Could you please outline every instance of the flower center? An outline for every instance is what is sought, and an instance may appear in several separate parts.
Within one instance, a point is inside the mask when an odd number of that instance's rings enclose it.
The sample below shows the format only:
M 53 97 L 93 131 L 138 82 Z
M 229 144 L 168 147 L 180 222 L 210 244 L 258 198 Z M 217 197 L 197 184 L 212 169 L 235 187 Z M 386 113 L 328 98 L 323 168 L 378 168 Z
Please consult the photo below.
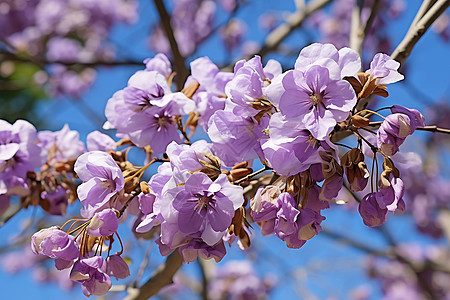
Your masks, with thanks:
M 321 102 L 322 98 L 321 94 L 313 93 L 309 95 L 311 96 L 309 97 L 311 102 L 313 102 L 313 105 L 316 106 Z
M 305 150 L 305 152 L 310 148 L 308 147 L 317 148 L 318 140 L 316 139 L 311 135 L 310 135 L 308 140 L 306 141 L 308 144 L 308 145 Z
M 203 209 L 207 209 L 208 207 L 214 200 L 212 197 L 212 196 L 203 195 L 199 194 L 194 195 L 197 197 L 198 197 L 197 203 L 194 209 L 197 211 L 201 211 Z

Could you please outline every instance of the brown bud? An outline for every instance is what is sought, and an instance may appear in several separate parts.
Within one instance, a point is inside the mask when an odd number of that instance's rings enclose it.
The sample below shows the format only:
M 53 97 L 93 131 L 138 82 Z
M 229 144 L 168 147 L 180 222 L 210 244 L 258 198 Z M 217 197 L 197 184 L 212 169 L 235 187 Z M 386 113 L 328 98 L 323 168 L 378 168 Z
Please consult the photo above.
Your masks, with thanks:
M 355 115 L 351 117 L 352 121 L 352 124 L 358 128 L 360 128 L 365 127 L 369 125 L 370 121 L 369 119 L 359 115 Z
M 250 168 L 241 168 L 237 169 L 233 169 L 230 171 L 230 175 L 232 179 L 232 181 L 235 181 L 245 177 L 246 176 L 252 173 L 254 171 Z
M 149 194 L 151 191 L 151 190 L 147 182 L 143 181 L 142 181 L 139 183 L 141 191 L 145 194 Z
M 180 91 L 184 94 L 189 98 L 192 99 L 192 97 L 195 93 L 199 87 L 201 85 L 197 82 L 194 82 L 192 83 Z

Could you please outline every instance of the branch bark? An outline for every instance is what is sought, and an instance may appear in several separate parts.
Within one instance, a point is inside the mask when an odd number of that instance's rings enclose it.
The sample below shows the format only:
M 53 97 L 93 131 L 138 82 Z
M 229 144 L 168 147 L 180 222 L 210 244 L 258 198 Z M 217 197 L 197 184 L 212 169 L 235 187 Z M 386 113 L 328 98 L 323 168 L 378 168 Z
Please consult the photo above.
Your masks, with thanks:
M 170 46 L 174 62 L 174 66 L 177 73 L 176 80 L 176 84 L 179 90 L 183 87 L 184 83 L 188 76 L 189 72 L 187 68 L 185 63 L 185 59 L 181 53 L 179 49 L 178 44 L 175 38 L 173 29 L 171 23 L 171 18 L 167 11 L 165 6 L 163 0 L 154 0 L 155 5 L 157 9 L 163 29 L 168 39 Z
M 155 271 L 150 279 L 143 285 L 139 288 L 128 288 L 128 294 L 125 300 L 143 300 L 147 299 L 156 294 L 164 287 L 172 283 L 173 283 L 173 277 L 178 270 L 182 266 L 183 260 L 177 249 L 169 255 L 164 263 Z

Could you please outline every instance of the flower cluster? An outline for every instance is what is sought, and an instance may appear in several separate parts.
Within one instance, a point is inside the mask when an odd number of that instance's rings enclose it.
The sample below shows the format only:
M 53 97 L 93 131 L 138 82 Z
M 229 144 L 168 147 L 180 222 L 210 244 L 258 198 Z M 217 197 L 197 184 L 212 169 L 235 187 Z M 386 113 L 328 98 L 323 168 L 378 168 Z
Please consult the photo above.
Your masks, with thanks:
M 120 239 L 117 230 L 120 223 L 131 214 L 136 217 L 133 230 L 136 236 L 155 239 L 163 256 L 177 250 L 186 264 L 199 258 L 221 260 L 226 254 L 226 245 L 236 241 L 242 250 L 251 246 L 251 221 L 259 224 L 263 235 L 276 235 L 290 248 L 299 248 L 322 231 L 323 211 L 333 203 L 346 203 L 338 195 L 345 185 L 351 191 L 364 193 L 359 205 L 359 212 L 366 226 L 377 226 L 386 222 L 388 212 L 402 212 L 406 209 L 403 197 L 405 188 L 395 158 L 401 145 L 416 129 L 424 126 L 424 119 L 419 111 L 395 105 L 389 108 L 392 114 L 386 117 L 365 107 L 365 100 L 372 95 L 388 96 L 386 85 L 404 79 L 398 71 L 399 64 L 383 53 L 376 54 L 367 72 L 361 72 L 361 58 L 350 48 L 338 49 L 330 44 L 313 44 L 302 49 L 292 69 L 284 72 L 279 62 L 270 59 L 264 66 L 259 56 L 237 62 L 233 72 L 222 72 L 205 56 L 191 62 L 192 73 L 181 92 L 172 91 L 172 68 L 167 56 L 160 54 L 144 61 L 146 67 L 132 75 L 126 87 L 114 94 L 107 104 L 105 129 L 117 129 L 118 143 L 97 131 L 87 137 L 87 150 L 76 133 L 65 127 L 57 133 L 20 130 L 20 135 L 8 123 L 3 147 L 4 167 L 1 174 L 12 174 L 18 177 L 3 177 L 4 198 L 14 191 L 16 182 L 33 183 L 45 203 L 53 203 L 52 199 L 76 196 L 80 201 L 82 219 L 71 219 L 64 226 L 44 229 L 33 235 L 32 248 L 34 252 L 55 259 L 56 269 L 71 269 L 70 278 L 81 283 L 84 294 L 103 295 L 111 288 L 111 277 L 123 278 L 129 275 L 128 267 L 121 257 L 123 249 L 110 256 L 114 242 Z M 128 160 L 130 147 L 142 148 L 147 155 L 145 167 L 137 167 Z M 44 161 L 34 162 L 38 155 L 29 155 L 30 151 L 41 151 L 47 154 L 47 159 L 40 171 L 31 176 L 27 172 L 39 167 Z M 198 125 L 205 130 L 211 142 L 190 140 Z M 154 163 L 162 163 L 148 182 L 141 180 L 147 168 Z M 338 143 L 344 135 L 356 137 L 357 146 L 352 147 Z M 262 169 L 253 173 L 252 165 L 262 164 Z M 37 203 L 33 193 L 29 197 L 31 206 Z M 46 210 L 51 213 L 58 210 L 51 204 Z M 374 115 L 385 119 L 381 122 L 373 122 Z M 383 159 L 381 173 L 378 167 L 379 159 Z M 272 173 L 256 177 L 267 170 Z M 341 147 L 351 148 L 345 154 Z M 76 177 L 82 182 L 76 187 Z M 126 147 L 123 152 L 115 147 Z

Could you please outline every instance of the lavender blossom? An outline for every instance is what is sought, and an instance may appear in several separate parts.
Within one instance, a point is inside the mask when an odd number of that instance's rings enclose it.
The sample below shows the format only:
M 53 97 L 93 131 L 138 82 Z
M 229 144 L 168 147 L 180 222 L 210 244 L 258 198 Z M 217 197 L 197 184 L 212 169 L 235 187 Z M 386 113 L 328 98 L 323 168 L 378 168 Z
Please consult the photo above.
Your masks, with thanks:
M 379 226 L 386 222 L 387 218 L 388 209 L 380 207 L 380 202 L 382 203 L 382 196 L 381 192 L 376 192 L 374 193 L 370 193 L 366 195 L 366 196 L 362 198 L 358 209 L 360 214 L 363 219 L 364 224 L 370 227 Z
M 267 89 L 267 94 L 271 102 L 276 105 L 287 120 L 304 123 L 305 127 L 311 132 L 312 136 L 319 140 L 323 140 L 330 134 L 337 122 L 344 121 L 348 116 L 350 111 L 356 103 L 356 95 L 350 84 L 346 81 L 332 78 L 329 68 L 319 65 L 310 65 L 305 71 L 293 70 L 287 72 L 279 79 L 273 82 Z
M 403 143 L 407 136 L 412 134 L 418 126 L 423 127 L 424 125 L 424 117 L 416 110 L 412 110 L 398 106 L 391 108 L 396 112 L 388 116 L 381 125 L 377 133 L 377 146 L 387 155 L 392 155 L 398 152 L 400 145 Z
M 216 154 L 222 161 L 225 166 L 232 166 L 237 163 L 247 160 L 250 160 L 258 157 L 263 158 L 261 145 L 267 138 L 263 131 L 268 126 L 268 118 L 264 117 L 259 123 L 249 118 L 238 116 L 231 112 L 225 111 L 216 111 L 209 120 L 208 129 L 208 134 L 213 144 L 213 149 Z
M 23 193 L 27 194 L 27 186 L 25 182 L 26 173 L 40 167 L 44 160 L 42 149 L 35 143 L 38 141 L 35 127 L 26 121 L 22 120 L 18 120 L 12 125 L 4 120 L 0 120 L 0 195 L 7 194 Z M 15 190 L 13 193 L 13 187 Z
M 110 278 L 107 274 L 107 262 L 100 256 L 95 256 L 90 258 L 83 258 L 76 261 L 71 271 L 70 275 L 70 279 L 76 281 L 81 282 L 82 286 L 82 290 L 83 294 L 87 296 L 94 295 L 103 295 L 107 293 L 111 287 L 111 282 Z
M 165 55 L 161 53 L 157 53 L 154 58 L 148 58 L 143 61 L 146 65 L 146 70 L 149 71 L 156 71 L 161 74 L 165 77 L 168 78 L 172 73 L 171 63 L 170 62 L 166 55 Z
M 130 274 L 129 268 L 126 262 L 122 259 L 120 255 L 115 254 L 108 257 L 106 261 L 107 263 L 107 268 L 106 272 L 109 276 L 113 276 L 117 279 L 123 279 L 131 275 Z
M 266 187 L 260 187 L 257 191 L 254 197 L 251 201 L 250 207 L 252 211 L 251 213 L 254 221 L 258 223 L 261 227 L 261 235 L 269 235 L 274 234 L 275 221 L 277 216 L 278 206 L 278 202 L 277 200 L 281 192 L 277 186 L 268 186 Z
M 301 123 L 291 122 L 280 113 L 272 114 L 269 124 L 269 139 L 261 146 L 265 157 L 269 164 L 278 174 L 288 176 L 307 170 L 312 164 L 321 162 L 318 152 L 320 144 Z
M 397 82 L 404 79 L 404 76 L 397 71 L 401 64 L 392 59 L 388 55 L 381 53 L 377 53 L 374 57 L 370 65 L 370 69 L 365 72 L 370 74 L 371 78 L 376 78 L 375 84 L 379 85 L 384 85 Z
M 31 246 L 33 253 L 45 255 L 51 258 L 58 258 L 63 260 L 72 262 L 79 254 L 79 248 L 75 241 L 74 237 L 69 235 L 55 226 L 43 229 L 33 235 L 31 241 Z
M 226 175 L 220 175 L 217 180 L 213 182 L 208 176 L 202 173 L 194 173 L 186 182 L 182 189 L 176 195 L 173 201 L 173 208 L 178 211 L 178 223 L 179 231 L 186 235 L 195 234 L 200 234 L 201 238 L 210 246 L 215 245 L 223 236 L 226 230 L 229 226 L 234 215 L 234 211 L 243 204 L 242 188 L 229 183 Z
M 95 237 L 103 236 L 105 237 L 113 234 L 117 231 L 119 222 L 118 219 L 117 214 L 114 210 L 110 209 L 105 209 L 101 211 L 96 213 L 95 213 L 87 227 L 88 233 L 91 236 L 97 236 Z
M 82 209 L 81 212 L 82 216 L 89 218 L 93 216 L 95 212 L 100 211 L 107 206 L 112 205 L 108 203 L 115 198 L 123 188 L 125 183 L 123 175 L 121 170 L 117 164 L 110 155 L 104 152 L 96 151 L 88 152 L 80 156 L 75 163 L 74 169 L 75 171 L 83 182 L 77 189 L 78 196 L 82 205 Z
M 96 130 L 88 134 L 86 142 L 88 151 L 103 151 L 105 152 L 116 149 L 116 143 L 112 138 L 107 135 Z
M 79 156 L 86 151 L 84 143 L 80 140 L 78 132 L 74 130 L 70 130 L 69 126 L 66 123 L 61 130 L 53 132 L 51 131 L 39 131 L 38 136 L 41 147 L 47 151 L 48 155 L 48 159 L 50 163 L 63 162 L 75 159 Z

